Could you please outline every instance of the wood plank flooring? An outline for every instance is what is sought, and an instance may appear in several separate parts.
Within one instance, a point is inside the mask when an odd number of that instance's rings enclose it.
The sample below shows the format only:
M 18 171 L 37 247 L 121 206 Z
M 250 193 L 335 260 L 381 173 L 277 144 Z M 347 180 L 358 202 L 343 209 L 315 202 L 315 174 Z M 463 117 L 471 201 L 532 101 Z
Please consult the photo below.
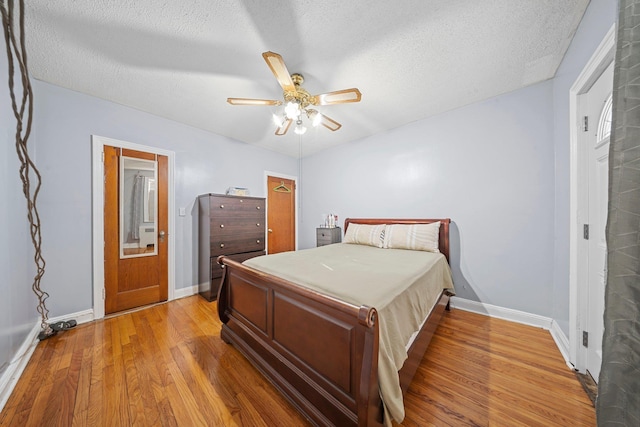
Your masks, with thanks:
M 220 327 L 215 304 L 194 296 L 104 320 L 82 325 L 40 343 L 0 416 L 0 426 L 305 426 L 307 422 L 234 348 L 222 342 L 219 336 Z M 457 310 L 446 314 L 405 398 L 406 416 L 404 426 L 595 426 L 595 411 L 575 376 L 565 364 L 548 331 Z

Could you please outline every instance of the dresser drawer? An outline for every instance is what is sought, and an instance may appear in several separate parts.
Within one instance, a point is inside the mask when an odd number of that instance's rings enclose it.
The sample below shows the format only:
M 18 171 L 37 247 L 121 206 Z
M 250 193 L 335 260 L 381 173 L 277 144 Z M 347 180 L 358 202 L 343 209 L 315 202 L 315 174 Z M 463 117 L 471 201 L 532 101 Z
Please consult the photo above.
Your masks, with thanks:
M 325 235 L 327 236 L 318 236 L 317 239 L 317 244 L 318 246 L 330 244 L 333 244 L 331 236 Z
M 264 251 L 257 251 L 255 252 L 250 252 L 246 253 L 229 255 L 228 258 L 241 263 L 249 259 L 259 256 L 265 255 L 267 253 Z M 221 265 L 217 261 L 217 257 L 211 257 L 211 279 L 220 279 L 222 276 L 223 269 Z
M 222 277 L 223 269 L 221 265 L 217 263 L 217 257 L 210 257 L 210 275 L 209 286 L 199 290 L 199 292 L 203 297 L 209 301 L 216 300 Z M 248 259 L 258 256 L 265 255 L 266 251 L 257 251 L 248 253 L 236 254 L 228 256 L 231 259 L 238 262 L 243 262 Z
M 265 251 L 265 238 L 264 233 L 247 233 L 245 234 L 239 233 L 232 235 L 212 236 L 210 242 L 210 254 L 213 258 L 215 256 L 250 252 L 261 251 Z
M 210 197 L 210 213 L 211 217 L 216 217 L 220 216 L 229 217 L 247 217 L 256 216 L 264 218 L 265 214 L 265 199 L 233 197 Z
M 265 226 L 264 221 L 264 213 L 260 213 L 256 216 L 241 217 L 243 216 L 217 217 L 210 219 L 210 233 L 217 236 L 242 233 L 251 233 L 255 232 L 264 235 Z
M 339 226 L 334 228 L 317 228 L 317 246 L 322 246 L 335 243 L 341 243 L 341 230 Z

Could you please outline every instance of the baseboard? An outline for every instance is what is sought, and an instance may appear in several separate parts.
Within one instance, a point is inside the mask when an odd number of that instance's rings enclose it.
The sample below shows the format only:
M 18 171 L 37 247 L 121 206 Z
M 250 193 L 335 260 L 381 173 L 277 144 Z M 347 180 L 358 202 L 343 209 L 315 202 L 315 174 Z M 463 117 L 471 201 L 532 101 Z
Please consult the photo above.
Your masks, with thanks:
M 36 348 L 38 341 L 37 337 L 41 329 L 40 321 L 38 322 L 27 335 L 24 341 L 11 362 L 0 378 L 0 412 L 3 409 L 26 366 Z
M 567 337 L 558 324 L 554 319 L 551 325 L 550 332 L 555 342 L 567 365 L 570 369 L 575 370 L 575 365 L 570 362 L 570 348 L 569 341 Z
M 89 309 L 78 312 L 69 315 L 59 316 L 53 318 L 49 318 L 48 323 L 55 323 L 60 321 L 69 320 L 75 320 L 79 324 L 87 323 L 94 320 L 94 313 L 93 309 Z
M 555 320 L 542 316 L 520 311 L 478 302 L 457 297 L 451 297 L 451 307 L 505 320 L 532 326 L 541 328 L 549 331 L 565 362 L 570 369 L 575 370 L 575 366 L 570 362 L 569 353 L 569 343 L 568 339 Z
M 0 378 L 0 412 L 3 409 L 13 390 L 29 361 L 39 342 L 38 337 L 41 330 L 41 323 L 39 319 L 32 329 L 27 335 L 23 343 L 17 352 L 14 358 Z M 76 320 L 77 324 L 87 323 L 94 320 L 93 309 L 89 309 L 83 311 L 68 315 L 49 318 L 48 323 L 53 323 L 64 320 Z
M 174 299 L 178 299 L 194 295 L 198 293 L 198 289 L 199 289 L 198 285 L 194 285 L 194 286 L 187 287 L 176 289 L 175 288 L 174 295 Z
M 451 298 L 451 306 L 459 309 L 489 316 L 527 325 L 542 328 L 546 330 L 550 330 L 552 325 L 552 319 L 547 317 L 537 315 L 521 311 L 479 302 L 460 298 L 455 296 Z

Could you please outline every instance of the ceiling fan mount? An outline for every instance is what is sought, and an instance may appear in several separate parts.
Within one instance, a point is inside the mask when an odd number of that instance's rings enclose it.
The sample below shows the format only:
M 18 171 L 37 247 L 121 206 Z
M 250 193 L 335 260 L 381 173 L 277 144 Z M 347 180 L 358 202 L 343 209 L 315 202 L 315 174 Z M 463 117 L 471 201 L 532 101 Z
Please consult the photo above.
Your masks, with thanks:
M 289 73 L 281 56 L 273 52 L 263 52 L 263 57 L 282 88 L 285 107 L 285 111 L 283 116 L 274 115 L 277 127 L 275 135 L 285 135 L 294 120 L 297 125 L 295 131 L 300 134 L 305 132 L 306 128 L 302 124 L 302 116 L 306 115 L 312 122 L 314 126 L 322 125 L 332 131 L 337 130 L 343 125 L 308 106 L 319 106 L 356 102 L 361 101 L 361 93 L 356 87 L 317 95 L 311 95 L 301 86 L 305 80 L 301 73 Z M 232 105 L 251 105 L 278 106 L 284 103 L 279 100 L 244 98 L 228 98 L 227 102 Z
M 297 73 L 293 73 L 291 76 L 292 81 L 294 84 L 294 85 L 298 86 L 302 85 L 303 82 L 304 84 L 304 76 L 301 74 Z
M 303 110 L 311 104 L 314 104 L 315 99 L 303 88 L 301 86 L 304 81 L 303 75 L 298 73 L 291 74 L 291 79 L 294 85 L 295 90 L 291 91 L 284 90 L 283 96 L 285 103 L 293 102 L 298 104 L 300 109 Z

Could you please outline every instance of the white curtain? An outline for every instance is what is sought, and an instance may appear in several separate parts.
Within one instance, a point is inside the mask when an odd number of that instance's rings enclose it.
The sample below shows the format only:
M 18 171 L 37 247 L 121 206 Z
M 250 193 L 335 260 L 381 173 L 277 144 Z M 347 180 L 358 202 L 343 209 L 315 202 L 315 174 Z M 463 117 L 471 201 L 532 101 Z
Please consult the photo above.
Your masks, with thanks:
M 142 222 L 144 198 L 144 175 L 137 174 L 134 179 L 132 194 L 132 204 L 131 231 L 131 235 L 133 239 L 139 240 L 140 236 L 139 233 L 139 229 Z

